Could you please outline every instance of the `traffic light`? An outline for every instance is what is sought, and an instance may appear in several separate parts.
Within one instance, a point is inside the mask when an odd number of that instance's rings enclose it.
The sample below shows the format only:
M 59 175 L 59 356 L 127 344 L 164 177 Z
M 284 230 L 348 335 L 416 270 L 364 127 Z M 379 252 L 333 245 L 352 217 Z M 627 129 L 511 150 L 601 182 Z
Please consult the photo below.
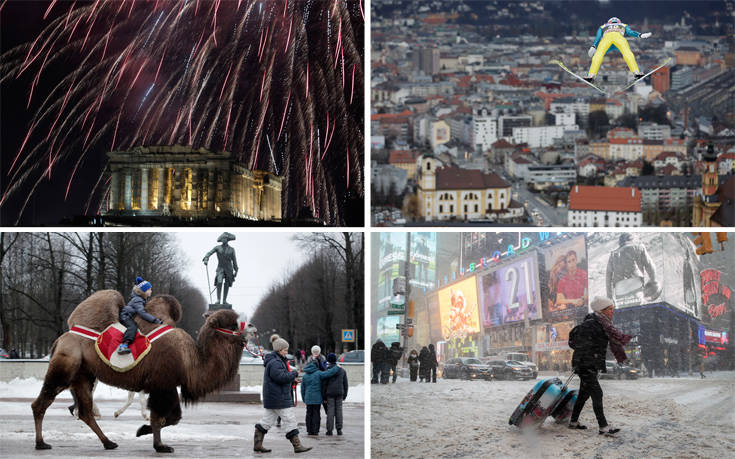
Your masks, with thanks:
M 414 317 L 415 308 L 415 304 L 413 300 L 410 300 L 408 303 L 408 312 L 407 317 L 412 318 Z
M 716 233 L 717 237 L 717 242 L 721 244 L 720 245 L 721 250 L 724 250 L 724 243 L 728 241 L 727 233 L 725 232 L 718 232 Z
M 408 332 L 407 330 L 408 337 L 412 337 L 413 335 L 413 328 L 408 328 Z
M 711 236 L 709 232 L 693 232 L 692 234 L 695 236 L 694 241 L 695 246 L 697 255 L 709 254 L 713 253 L 712 246 Z

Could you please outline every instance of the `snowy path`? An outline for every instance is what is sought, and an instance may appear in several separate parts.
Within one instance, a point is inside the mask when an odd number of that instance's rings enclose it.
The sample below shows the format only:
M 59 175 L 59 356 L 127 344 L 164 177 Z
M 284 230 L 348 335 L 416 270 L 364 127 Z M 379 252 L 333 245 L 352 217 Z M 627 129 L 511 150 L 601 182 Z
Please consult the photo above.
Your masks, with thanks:
M 83 422 L 71 417 L 66 407 L 70 404 L 70 392 L 62 392 L 48 410 L 44 422 L 44 439 L 54 447 L 50 450 L 38 451 L 34 450 L 34 428 L 29 396 L 35 397 L 40 389 L 40 381 L 31 379 L 0 384 L 0 429 L 3 433 L 0 442 L 0 458 L 39 457 L 67 458 L 94 457 L 256 457 L 252 451 L 254 426 L 263 414 L 262 405 L 223 403 L 205 403 L 183 408 L 183 416 L 180 424 L 162 429 L 162 440 L 176 450 L 172 455 L 157 454 L 153 449 L 151 436 L 136 438 L 134 433 L 143 422 L 137 400 L 116 420 L 111 413 L 122 406 L 127 397 L 127 392 L 101 384 L 94 396 L 103 417 L 98 423 L 107 436 L 119 445 L 116 450 L 105 451 L 96 436 Z M 322 428 L 319 437 L 306 436 L 304 425 L 306 407 L 300 400 L 296 412 L 302 444 L 313 447 L 310 457 L 341 457 L 360 458 L 364 456 L 364 403 L 344 403 L 344 436 L 325 437 L 326 418 L 322 412 Z M 274 427 L 266 436 L 264 446 L 274 449 L 267 458 L 296 457 L 283 429 Z M 363 385 L 355 389 L 355 399 L 363 400 Z
M 541 431 L 523 432 L 507 423 L 510 414 L 533 385 L 533 381 L 476 381 L 440 380 L 435 384 L 410 383 L 406 378 L 393 385 L 371 385 L 371 443 L 372 457 L 512 457 L 535 458 L 547 457 L 620 458 L 660 457 L 664 458 L 735 457 L 735 372 L 708 373 L 705 380 L 693 377 L 641 379 L 632 381 L 602 380 L 606 416 L 609 423 L 623 428 L 616 438 L 599 437 L 590 399 L 586 405 L 579 420 L 589 428 L 585 431 L 572 431 L 548 418 Z M 580 381 L 575 377 L 570 386 L 577 388 Z

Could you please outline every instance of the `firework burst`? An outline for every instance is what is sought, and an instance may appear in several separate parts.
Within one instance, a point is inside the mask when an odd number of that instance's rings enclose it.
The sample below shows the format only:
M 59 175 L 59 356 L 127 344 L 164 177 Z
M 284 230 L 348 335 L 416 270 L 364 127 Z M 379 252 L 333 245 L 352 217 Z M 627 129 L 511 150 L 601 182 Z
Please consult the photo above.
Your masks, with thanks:
M 215 151 L 230 150 L 242 166 L 268 171 L 284 177 L 284 217 L 294 217 L 308 207 L 313 216 L 331 225 L 345 224 L 345 201 L 363 196 L 363 39 L 364 17 L 362 0 L 98 0 L 90 1 L 46 2 L 43 28 L 34 40 L 5 52 L 0 63 L 0 83 L 5 91 L 21 87 L 27 96 L 23 108 L 31 119 L 14 152 L 3 152 L 4 183 L 0 207 L 12 199 L 23 201 L 18 219 L 42 181 L 58 185 L 67 199 L 76 192 L 85 199 L 70 200 L 70 215 L 94 211 L 102 205 L 109 186 L 102 169 L 90 171 L 86 164 L 110 151 L 150 145 L 183 145 Z M 94 189 L 74 187 L 83 170 Z

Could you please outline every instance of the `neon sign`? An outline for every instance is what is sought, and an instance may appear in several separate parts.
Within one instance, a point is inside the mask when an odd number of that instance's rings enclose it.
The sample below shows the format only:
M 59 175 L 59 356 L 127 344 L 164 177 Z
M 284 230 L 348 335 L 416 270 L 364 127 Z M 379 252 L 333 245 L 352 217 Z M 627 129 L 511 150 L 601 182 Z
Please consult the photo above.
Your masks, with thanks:
M 721 272 L 715 269 L 707 269 L 700 273 L 703 303 L 707 309 L 708 313 L 711 318 L 716 318 L 725 314 L 727 310 L 727 303 L 730 299 L 732 293 L 731 289 L 720 282 L 721 278 Z M 714 302 L 712 296 L 724 297 L 724 299 L 717 298 Z

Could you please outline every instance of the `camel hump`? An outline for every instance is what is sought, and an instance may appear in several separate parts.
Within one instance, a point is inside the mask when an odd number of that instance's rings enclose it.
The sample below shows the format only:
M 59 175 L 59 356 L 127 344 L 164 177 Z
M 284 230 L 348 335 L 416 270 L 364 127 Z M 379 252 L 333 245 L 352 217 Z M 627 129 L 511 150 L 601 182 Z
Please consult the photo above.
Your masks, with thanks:
M 164 320 L 169 319 L 176 323 L 182 318 L 182 308 L 178 300 L 174 296 L 166 294 L 152 296 L 147 303 L 145 308 L 147 312 L 158 318 Z
M 76 307 L 67 320 L 69 328 L 80 325 L 100 331 L 107 327 L 110 324 L 118 321 L 120 311 L 125 305 L 123 296 L 117 290 L 101 290 L 96 292 L 83 301 Z

